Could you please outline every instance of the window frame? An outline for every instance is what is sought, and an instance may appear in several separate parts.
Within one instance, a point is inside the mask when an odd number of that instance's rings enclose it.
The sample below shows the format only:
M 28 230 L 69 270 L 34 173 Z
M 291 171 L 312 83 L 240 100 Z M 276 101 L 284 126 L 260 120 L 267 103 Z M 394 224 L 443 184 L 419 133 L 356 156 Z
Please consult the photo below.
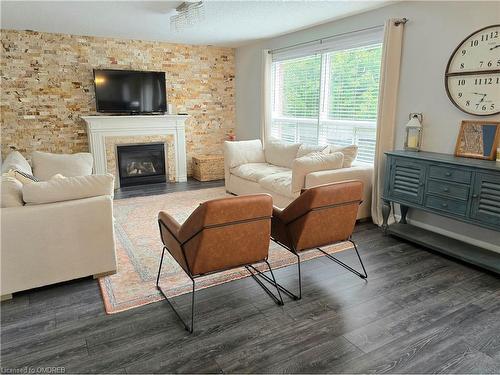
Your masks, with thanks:
M 352 130 L 352 137 L 349 142 L 357 144 L 361 142 L 366 145 L 358 156 L 357 162 L 365 164 L 374 164 L 374 150 L 372 155 L 367 155 L 366 150 L 372 142 L 375 149 L 375 137 L 368 137 L 362 138 L 362 132 L 371 131 L 376 136 L 377 120 L 342 120 L 329 118 L 331 74 L 331 53 L 361 48 L 369 48 L 376 45 L 383 51 L 383 28 L 377 28 L 372 30 L 354 33 L 339 38 L 328 38 L 329 42 L 319 41 L 319 45 L 308 45 L 278 53 L 273 52 L 271 74 L 271 117 L 269 134 L 276 136 L 284 141 L 313 144 L 334 144 L 338 146 L 342 144 L 329 142 L 328 137 L 323 134 L 327 132 L 321 124 L 330 123 L 337 123 L 334 129 L 338 128 L 340 133 L 348 129 Z M 275 91 L 277 87 L 283 88 L 283 85 L 276 86 L 275 66 L 280 66 L 279 62 L 318 55 L 321 54 L 318 114 L 316 118 L 303 118 L 284 116 L 282 107 L 280 114 L 275 109 L 276 96 L 280 94 Z M 316 123 L 316 134 L 315 143 L 307 142 L 300 139 L 300 123 Z M 283 135 L 287 121 L 291 124 L 295 123 L 295 135 L 293 141 L 288 137 Z M 281 126 L 276 126 L 276 121 L 283 121 Z M 377 97 L 377 111 L 378 113 L 379 91 Z M 380 56 L 379 70 L 381 64 L 382 56 Z M 380 85 L 380 74 L 378 77 Z M 281 92 L 281 101 L 283 93 Z

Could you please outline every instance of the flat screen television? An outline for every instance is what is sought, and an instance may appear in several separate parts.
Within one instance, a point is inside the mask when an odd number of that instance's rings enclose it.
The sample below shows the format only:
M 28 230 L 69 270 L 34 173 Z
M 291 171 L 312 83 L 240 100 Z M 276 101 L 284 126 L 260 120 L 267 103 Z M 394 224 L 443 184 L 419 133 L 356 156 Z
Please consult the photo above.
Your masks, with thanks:
M 165 72 L 139 71 L 118 70 L 106 69 L 94 69 L 94 81 L 97 112 L 106 113 L 140 114 L 161 113 L 166 112 L 167 105 L 166 100 Z

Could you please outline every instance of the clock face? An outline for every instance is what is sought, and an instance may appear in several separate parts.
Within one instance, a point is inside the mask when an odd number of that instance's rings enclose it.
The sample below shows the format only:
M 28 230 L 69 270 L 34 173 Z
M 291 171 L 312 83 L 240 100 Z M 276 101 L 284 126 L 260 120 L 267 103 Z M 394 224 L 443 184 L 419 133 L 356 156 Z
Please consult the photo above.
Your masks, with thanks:
M 500 113 L 500 25 L 494 25 L 482 29 L 467 37 L 455 50 L 448 63 L 445 79 L 446 90 L 451 101 L 460 109 L 466 113 L 483 116 L 496 114 Z

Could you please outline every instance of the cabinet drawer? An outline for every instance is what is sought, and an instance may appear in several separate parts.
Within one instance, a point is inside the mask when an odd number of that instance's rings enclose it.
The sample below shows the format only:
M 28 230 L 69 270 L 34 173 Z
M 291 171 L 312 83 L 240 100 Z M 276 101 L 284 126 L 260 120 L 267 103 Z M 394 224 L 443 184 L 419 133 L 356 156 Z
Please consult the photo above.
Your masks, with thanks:
M 436 180 L 429 179 L 427 186 L 427 192 L 433 194 L 441 195 L 446 197 L 463 200 L 467 200 L 469 195 L 469 188 L 468 186 Z
M 434 178 L 464 183 L 470 183 L 471 179 L 471 172 L 449 167 L 441 166 L 431 166 L 429 170 L 429 177 Z
M 467 207 L 467 202 L 463 201 L 430 195 L 427 195 L 426 198 L 425 206 L 429 208 L 446 212 L 456 215 L 465 216 Z

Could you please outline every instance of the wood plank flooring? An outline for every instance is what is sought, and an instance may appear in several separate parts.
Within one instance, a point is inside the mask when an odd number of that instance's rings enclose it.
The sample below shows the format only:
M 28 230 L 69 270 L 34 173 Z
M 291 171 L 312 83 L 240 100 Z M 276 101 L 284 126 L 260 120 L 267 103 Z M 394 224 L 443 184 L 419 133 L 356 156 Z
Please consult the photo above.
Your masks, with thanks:
M 224 186 L 224 180 L 220 180 L 201 182 L 189 176 L 186 182 L 182 182 L 172 183 L 168 182 L 136 186 L 131 186 L 120 188 L 115 191 L 114 199 L 120 199 L 137 197 L 163 194 L 182 191 L 195 190 L 218 187 Z
M 283 307 L 277 307 L 250 277 L 197 292 L 195 334 L 189 335 L 182 327 L 166 302 L 160 302 L 113 315 L 105 315 L 97 282 L 89 278 L 18 294 L 10 301 L 1 303 L 1 365 L 3 369 L 12 368 L 62 366 L 69 373 L 359 373 L 500 373 L 500 279 L 496 276 L 392 237 L 386 237 L 371 223 L 358 224 L 354 237 L 368 272 L 368 282 L 363 281 L 324 257 L 303 263 L 303 299 L 299 301 L 286 300 Z M 296 266 L 276 270 L 276 278 L 286 286 L 296 288 Z M 187 313 L 190 301 L 187 295 L 175 298 L 177 306 Z M 357 266 L 354 252 L 343 252 L 338 258 Z

